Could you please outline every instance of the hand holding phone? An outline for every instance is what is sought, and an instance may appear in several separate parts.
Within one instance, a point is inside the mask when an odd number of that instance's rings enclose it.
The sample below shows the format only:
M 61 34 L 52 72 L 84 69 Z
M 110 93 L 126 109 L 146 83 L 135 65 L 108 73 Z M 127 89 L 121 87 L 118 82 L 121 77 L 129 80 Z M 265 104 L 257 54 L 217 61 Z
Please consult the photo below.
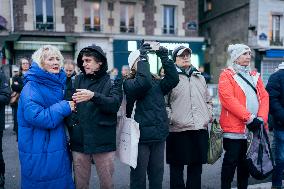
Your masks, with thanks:
M 152 51 L 156 51 L 159 50 L 160 44 L 160 42 L 156 41 L 144 41 L 144 44 L 149 44 L 151 48 Z

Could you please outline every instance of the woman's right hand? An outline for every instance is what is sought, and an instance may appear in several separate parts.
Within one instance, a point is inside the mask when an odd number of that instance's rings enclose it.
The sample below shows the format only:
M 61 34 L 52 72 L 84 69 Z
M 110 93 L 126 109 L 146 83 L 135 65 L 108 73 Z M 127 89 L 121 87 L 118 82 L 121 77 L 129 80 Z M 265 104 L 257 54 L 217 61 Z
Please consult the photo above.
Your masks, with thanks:
M 68 101 L 71 109 L 71 111 L 75 111 L 75 105 L 74 101 Z

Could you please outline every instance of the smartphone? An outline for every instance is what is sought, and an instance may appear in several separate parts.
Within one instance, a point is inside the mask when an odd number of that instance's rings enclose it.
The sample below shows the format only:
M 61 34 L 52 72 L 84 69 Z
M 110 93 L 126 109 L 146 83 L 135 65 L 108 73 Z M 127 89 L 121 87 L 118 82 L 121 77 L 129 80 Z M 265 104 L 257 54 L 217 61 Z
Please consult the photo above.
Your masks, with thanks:
M 160 42 L 156 41 L 144 41 L 144 44 L 146 44 L 146 43 L 151 45 L 149 46 L 153 49 L 150 50 L 154 51 L 159 50 L 160 44 Z

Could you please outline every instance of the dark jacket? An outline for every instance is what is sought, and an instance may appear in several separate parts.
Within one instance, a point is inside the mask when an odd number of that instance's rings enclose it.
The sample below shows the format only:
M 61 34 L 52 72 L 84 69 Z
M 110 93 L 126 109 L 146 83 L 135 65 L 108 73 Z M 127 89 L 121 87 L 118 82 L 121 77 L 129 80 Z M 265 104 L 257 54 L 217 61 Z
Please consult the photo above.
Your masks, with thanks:
M 21 165 L 21 189 L 28 189 L 51 188 L 66 188 L 71 189 L 75 188 L 72 178 L 71 164 L 67 148 L 67 140 L 65 131 L 63 118 L 71 114 L 71 109 L 69 103 L 65 100 L 63 100 L 63 92 L 66 76 L 62 69 L 59 74 L 53 74 L 43 70 L 35 63 L 33 63 L 30 69 L 25 75 L 25 85 L 21 93 L 18 108 L 19 139 L 18 137 L 19 158 Z
M 12 79 L 12 81 L 11 88 L 13 92 L 18 92 L 16 93 L 20 94 L 22 90 L 24 85 L 23 80 L 23 76 L 22 74 L 19 74 L 15 75 Z M 14 111 L 17 111 L 18 101 L 19 100 L 15 101 L 16 102 L 9 105 L 13 108 L 14 108 Z M 16 122 L 17 124 L 17 119 Z M 16 83 L 17 81 L 17 85 Z
M 11 91 L 9 86 L 8 81 L 4 73 L 5 72 L 0 71 L 0 130 L 3 131 L 5 127 L 5 105 L 8 105 L 10 100 Z
M 73 77 L 67 77 L 66 81 L 65 90 L 64 99 L 70 101 L 72 100 L 72 96 L 75 91 L 74 89 L 74 85 L 75 75 L 75 74 L 71 76 Z
M 70 133 L 71 150 L 83 153 L 90 154 L 116 151 L 116 133 L 117 115 L 122 99 L 122 80 L 115 80 L 113 83 L 107 73 L 107 62 L 105 61 L 98 72 L 94 75 L 86 75 L 82 65 L 83 61 L 78 58 L 78 67 L 81 69 L 82 73 L 76 77 L 74 87 L 82 89 L 87 89 L 94 92 L 94 97 L 90 100 L 86 102 L 77 103 L 77 113 L 72 113 L 73 120 L 76 119 L 75 124 L 72 125 L 68 124 Z M 97 50 L 97 46 L 86 47 L 101 53 Z M 79 53 L 79 57 L 83 58 Z
M 272 117 L 273 121 L 273 128 L 277 130 L 281 130 L 284 131 L 284 70 L 282 69 L 281 69 L 271 75 L 269 79 L 267 84 L 266 89 L 269 94 L 269 113 Z
M 129 79 L 124 82 L 124 90 L 128 99 L 131 99 L 131 102 L 136 101 L 135 117 L 133 118 L 139 123 L 140 129 L 140 143 L 154 142 L 161 141 L 165 141 L 169 131 L 168 126 L 168 121 L 165 103 L 164 96 L 170 91 L 178 84 L 179 80 L 177 72 L 173 63 L 170 59 L 162 62 L 165 73 L 165 77 L 162 79 L 156 79 L 151 76 L 149 64 L 147 61 L 140 60 L 137 64 L 137 70 L 136 75 L 134 79 Z M 128 117 L 130 111 L 131 113 L 133 105 L 129 111 L 129 106 L 127 106 L 128 110 Z
M 24 85 L 23 82 L 23 75 L 16 75 L 12 78 L 12 82 L 11 87 L 13 92 L 14 91 L 18 93 L 20 93 L 22 90 Z M 18 84 L 15 84 L 15 82 L 18 82 Z

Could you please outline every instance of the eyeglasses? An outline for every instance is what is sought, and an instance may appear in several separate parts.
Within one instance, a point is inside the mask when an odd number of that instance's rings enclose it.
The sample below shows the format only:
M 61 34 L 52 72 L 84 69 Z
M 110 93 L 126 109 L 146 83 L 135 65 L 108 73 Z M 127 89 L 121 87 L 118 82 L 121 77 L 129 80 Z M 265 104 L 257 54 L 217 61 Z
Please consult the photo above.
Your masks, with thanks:
M 191 56 L 191 54 L 189 54 L 185 53 L 187 54 L 182 54 L 177 56 L 177 57 L 182 58 L 190 58 Z

